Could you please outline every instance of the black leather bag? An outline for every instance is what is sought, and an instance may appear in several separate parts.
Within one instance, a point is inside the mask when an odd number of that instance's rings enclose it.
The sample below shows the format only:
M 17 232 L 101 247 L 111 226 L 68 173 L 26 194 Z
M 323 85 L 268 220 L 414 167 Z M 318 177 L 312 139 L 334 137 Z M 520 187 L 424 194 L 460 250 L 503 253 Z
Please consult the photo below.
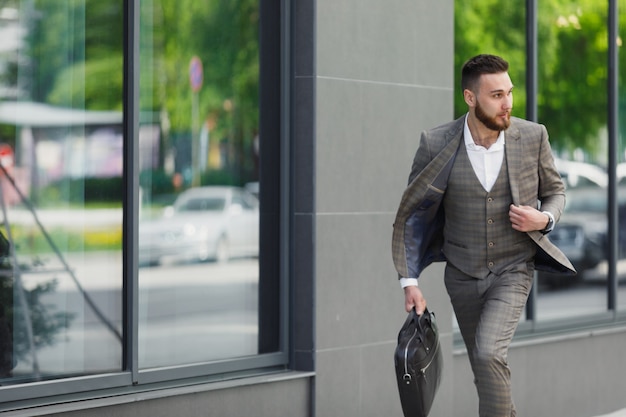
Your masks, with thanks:
M 405 417 L 424 417 L 428 416 L 440 383 L 443 366 L 443 359 L 439 341 L 439 335 L 434 313 L 427 310 L 419 317 L 413 308 L 408 316 L 398 335 L 398 344 L 395 351 L 395 364 L 396 376 L 402 408 Z

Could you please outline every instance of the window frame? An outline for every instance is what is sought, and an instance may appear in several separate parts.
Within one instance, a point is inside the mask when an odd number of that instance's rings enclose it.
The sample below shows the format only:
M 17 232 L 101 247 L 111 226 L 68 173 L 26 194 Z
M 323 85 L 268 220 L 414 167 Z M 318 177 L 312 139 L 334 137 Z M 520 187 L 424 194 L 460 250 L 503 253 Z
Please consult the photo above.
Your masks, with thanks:
M 616 170 L 619 145 L 619 45 L 614 40 L 619 38 L 619 17 L 617 0 L 609 0 L 608 4 L 607 35 L 608 39 L 607 80 L 606 90 L 607 96 L 608 164 L 607 170 L 609 181 L 607 189 L 607 210 L 609 250 L 607 254 L 608 266 L 606 288 L 606 310 L 591 314 L 574 316 L 560 319 L 538 320 L 537 315 L 537 274 L 526 305 L 526 316 L 520 320 L 514 339 L 514 343 L 549 337 L 559 337 L 565 333 L 601 331 L 608 330 L 626 325 L 626 309 L 620 306 L 618 295 L 619 278 L 616 269 L 619 245 L 617 233 L 618 225 L 618 189 Z M 537 96 L 538 92 L 538 10 L 538 0 L 526 0 L 524 4 L 526 15 L 525 29 L 526 47 L 526 109 L 526 119 L 537 122 L 538 118 Z M 457 328 L 453 333 L 454 346 L 458 349 L 464 348 L 464 343 Z
M 291 0 L 277 1 L 259 0 L 260 22 L 259 45 L 260 133 L 266 146 L 261 146 L 261 157 L 264 162 L 261 167 L 261 236 L 266 237 L 259 259 L 260 276 L 259 293 L 259 355 L 195 364 L 140 370 L 138 360 L 139 300 L 138 294 L 139 150 L 138 141 L 127 138 L 138 138 L 140 121 L 139 98 L 139 60 L 140 0 L 124 0 L 123 94 L 124 174 L 125 193 L 123 197 L 123 282 L 122 301 L 123 333 L 122 370 L 118 372 L 57 379 L 0 387 L 0 411 L 12 410 L 159 389 L 235 378 L 252 377 L 289 369 L 292 356 L 290 339 L 289 286 L 289 272 L 292 266 L 289 246 L 291 208 L 290 201 L 290 179 L 285 173 L 290 172 L 290 73 Z
M 616 267 L 618 256 L 618 242 L 617 238 L 618 212 L 616 169 L 617 162 L 616 153 L 618 148 L 619 134 L 619 113 L 618 90 L 619 83 L 618 64 L 618 44 L 609 40 L 618 38 L 618 21 L 617 0 L 609 0 L 608 9 L 608 59 L 606 64 L 608 73 L 607 91 L 608 103 L 607 128 L 608 132 L 608 205 L 607 219 L 608 223 L 608 240 L 607 307 L 606 311 L 587 317 L 577 317 L 573 319 L 553 320 L 546 322 L 537 322 L 536 317 L 537 280 L 536 278 L 526 306 L 526 323 L 521 323 L 520 328 L 523 334 L 559 329 L 570 328 L 574 329 L 594 323 L 598 325 L 622 321 L 626 316 L 626 312 L 620 312 L 617 297 L 618 278 Z M 537 94 L 538 90 L 538 15 L 537 6 L 538 0 L 526 0 L 525 4 L 526 10 L 526 83 L 526 112 L 528 120 L 537 122 L 538 116 Z

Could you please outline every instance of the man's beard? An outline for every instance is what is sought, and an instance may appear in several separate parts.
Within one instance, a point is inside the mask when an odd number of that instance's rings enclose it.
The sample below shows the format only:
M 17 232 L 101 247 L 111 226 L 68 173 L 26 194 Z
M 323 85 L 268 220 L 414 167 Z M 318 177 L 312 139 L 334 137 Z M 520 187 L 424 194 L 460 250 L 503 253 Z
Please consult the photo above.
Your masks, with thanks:
M 494 117 L 490 117 L 486 115 L 481 106 L 478 102 L 475 109 L 475 115 L 479 121 L 480 121 L 488 128 L 495 131 L 499 132 L 507 129 L 510 125 L 510 115 L 508 112 L 505 120 L 498 116 Z

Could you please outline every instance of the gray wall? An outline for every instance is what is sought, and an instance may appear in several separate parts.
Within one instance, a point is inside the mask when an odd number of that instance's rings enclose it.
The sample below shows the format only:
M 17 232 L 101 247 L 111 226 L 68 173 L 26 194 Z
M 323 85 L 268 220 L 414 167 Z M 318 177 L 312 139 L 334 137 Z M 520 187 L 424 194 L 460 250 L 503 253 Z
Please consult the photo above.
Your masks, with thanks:
M 586 417 L 603 415 L 626 407 L 624 375 L 626 375 L 626 360 L 623 349 L 626 345 L 626 328 L 569 333 L 527 342 L 514 341 L 509 353 L 509 361 L 512 371 L 513 393 L 519 416 Z M 444 400 L 454 394 L 454 412 L 448 416 L 459 417 L 477 415 L 478 402 L 467 358 L 464 353 L 457 353 L 452 360 L 454 371 L 453 391 L 440 393 L 438 400 Z M 445 417 L 447 414 L 437 414 L 433 416 Z
M 59 405 L 38 410 L 34 409 L 7 413 L 7 416 L 37 416 L 41 415 L 67 417 L 241 417 L 308 417 L 310 408 L 310 384 L 307 378 L 276 379 L 268 378 L 261 383 L 240 385 L 235 388 L 222 387 L 196 386 L 147 392 L 141 395 L 126 396 Z
M 453 69 L 453 1 L 377 0 L 318 0 L 316 4 L 315 129 L 315 285 L 316 361 L 315 408 L 317 417 L 402 416 L 394 373 L 393 356 L 398 331 L 406 316 L 401 288 L 391 261 L 390 248 L 392 225 L 399 200 L 406 183 L 421 130 L 452 119 Z M 436 266 L 425 275 L 424 290 L 431 307 L 439 317 L 446 357 L 451 357 L 451 320 L 449 304 L 441 282 L 441 266 Z M 443 401 L 436 405 L 433 415 L 450 416 L 452 403 Z M 448 371 L 442 391 L 451 392 L 452 374 Z

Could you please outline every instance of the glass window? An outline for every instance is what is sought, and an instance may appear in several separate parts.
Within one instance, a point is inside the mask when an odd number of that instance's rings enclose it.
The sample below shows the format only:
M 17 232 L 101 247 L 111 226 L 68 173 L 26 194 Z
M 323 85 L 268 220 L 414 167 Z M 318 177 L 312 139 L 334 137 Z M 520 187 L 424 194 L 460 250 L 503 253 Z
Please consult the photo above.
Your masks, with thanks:
M 617 177 L 618 199 L 619 202 L 618 207 L 618 242 L 619 246 L 618 253 L 620 259 L 617 266 L 617 278 L 619 283 L 617 297 L 618 309 L 622 311 L 626 311 L 626 54 L 624 50 L 626 38 L 626 0 L 617 0 L 618 18 L 618 37 L 616 40 L 618 51 L 618 90 L 617 94 L 618 108 L 618 151 L 616 173 Z
M 541 321 L 572 318 L 591 313 L 605 314 L 607 310 L 607 292 L 609 287 L 608 240 L 609 164 L 608 115 L 608 3 L 590 0 L 582 1 L 537 1 L 536 19 L 538 54 L 537 82 L 537 107 L 538 122 L 546 125 L 557 166 L 566 185 L 567 204 L 560 221 L 549 237 L 570 259 L 579 272 L 575 278 L 538 272 L 535 290 L 529 305 L 533 319 Z M 500 0 L 455 1 L 455 44 L 456 86 L 458 90 L 461 67 L 467 58 L 479 53 L 493 53 L 505 57 L 510 63 L 510 75 L 515 86 L 513 115 L 525 118 L 526 41 L 525 7 L 508 7 Z M 619 153 L 617 171 L 618 190 L 617 201 L 619 208 L 617 278 L 623 282 L 626 275 L 626 193 L 623 189 L 626 183 L 624 132 L 624 124 L 620 123 Z M 621 50 L 626 17 L 620 13 L 620 35 L 617 40 L 622 63 L 619 67 L 623 75 L 626 62 Z M 462 95 L 459 90 L 455 97 L 455 113 L 457 117 L 467 111 Z M 621 75 L 619 93 L 620 114 L 625 113 L 623 76 Z M 618 288 L 618 299 L 623 307 L 626 303 L 623 285 Z M 618 0 L 618 11 L 626 8 L 625 0 Z M 503 10 L 495 16 L 489 10 Z
M 0 386 L 122 370 L 122 183 L 123 138 L 122 131 L 122 51 L 123 15 L 122 0 L 102 2 L 16 0 L 0 2 L 0 31 L 3 41 L 0 50 L 0 264 Z
M 84 388 L 71 381 L 46 383 L 44 395 L 129 384 L 132 372 L 167 367 L 155 378 L 153 372 L 139 382 L 171 379 L 206 374 L 285 365 L 287 360 L 284 332 L 285 316 L 278 313 L 285 294 L 280 294 L 279 229 L 282 208 L 278 191 L 280 134 L 268 134 L 262 147 L 259 132 L 278 132 L 279 116 L 259 126 L 259 1 L 144 0 L 140 2 L 139 113 L 136 139 L 125 138 L 124 103 L 134 103 L 132 79 L 124 81 L 124 32 L 124 8 L 130 5 L 122 0 L 86 1 L 6 0 L 0 6 L 0 193 L 0 386 L 91 375 L 100 375 Z M 123 223 L 125 184 L 135 183 L 123 169 L 129 139 L 138 150 L 138 208 L 138 253 L 124 256 L 134 249 L 122 231 L 134 229 Z M 134 274 L 123 287 L 124 259 L 139 259 L 138 288 L 134 288 Z M 31 398 L 33 391 L 26 388 L 0 394 L 3 403 Z M 128 293 L 138 296 L 138 319 L 125 309 Z M 271 96 L 264 111 L 278 115 L 280 103 Z M 269 73 L 281 67 L 276 54 L 264 62 Z M 123 333 L 134 328 L 127 320 L 137 320 L 138 335 Z M 280 39 L 278 28 L 271 28 L 273 39 Z M 171 367 L 192 364 L 180 372 Z M 274 6 L 267 12 L 279 13 Z
M 252 0 L 234 2 L 185 0 L 150 0 L 141 2 L 141 76 L 140 107 L 143 120 L 150 120 L 155 127 L 141 151 L 141 159 L 151 162 L 143 165 L 140 174 L 141 202 L 139 232 L 139 368 L 144 369 L 204 362 L 256 355 L 259 350 L 259 234 L 260 225 L 259 162 L 260 157 L 258 88 L 259 84 L 258 3 Z
M 608 119 L 607 70 L 608 57 L 607 4 L 592 1 L 580 2 L 565 2 L 539 2 L 538 21 L 539 50 L 538 55 L 538 120 L 547 127 L 558 167 L 565 182 L 567 203 L 559 223 L 549 237 L 566 255 L 577 269 L 577 277 L 568 277 L 539 273 L 539 293 L 537 301 L 537 320 L 568 317 L 606 311 L 608 230 L 608 175 L 606 170 L 608 154 L 607 123 Z
M 506 59 L 510 64 L 509 73 L 514 86 L 514 104 L 512 114 L 518 117 L 525 117 L 526 109 L 526 82 L 525 25 L 526 13 L 524 7 L 511 7 L 511 3 L 504 0 L 472 0 L 464 1 L 456 0 L 455 5 L 455 30 L 454 34 L 455 48 L 455 88 L 454 103 L 455 117 L 459 117 L 467 112 L 467 105 L 464 101 L 460 85 L 461 69 L 466 60 L 478 54 L 487 53 L 499 55 Z M 484 34 L 493 34 L 488 37 Z M 498 13 L 492 12 L 498 9 Z

